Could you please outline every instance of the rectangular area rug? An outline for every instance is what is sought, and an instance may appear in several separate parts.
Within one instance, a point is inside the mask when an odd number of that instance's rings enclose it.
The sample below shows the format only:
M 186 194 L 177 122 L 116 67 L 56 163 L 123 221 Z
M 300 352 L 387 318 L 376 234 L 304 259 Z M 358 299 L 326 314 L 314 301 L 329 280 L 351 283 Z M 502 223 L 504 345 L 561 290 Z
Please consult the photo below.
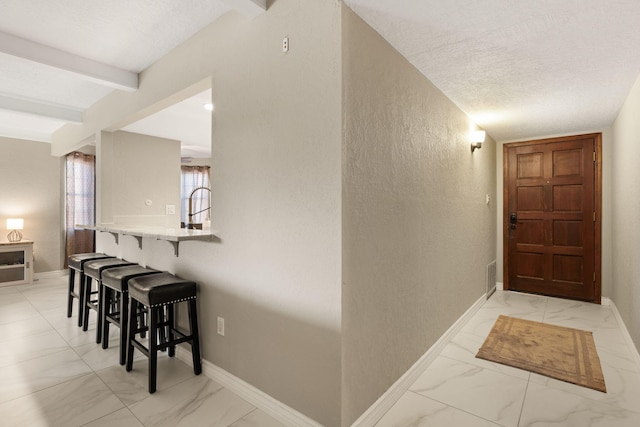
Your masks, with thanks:
M 500 315 L 482 346 L 478 352 L 476 357 L 541 374 L 553 378 L 607 393 L 599 358 L 591 332 Z

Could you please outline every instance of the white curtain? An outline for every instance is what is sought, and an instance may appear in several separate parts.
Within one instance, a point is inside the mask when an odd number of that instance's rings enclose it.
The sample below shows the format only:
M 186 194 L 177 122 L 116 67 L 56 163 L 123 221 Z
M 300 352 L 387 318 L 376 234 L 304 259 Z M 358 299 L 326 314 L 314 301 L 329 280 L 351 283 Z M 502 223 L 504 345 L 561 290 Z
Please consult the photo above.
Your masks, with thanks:
M 181 194 L 181 221 L 188 225 L 189 220 L 188 215 L 189 198 L 194 189 L 201 187 L 210 189 L 210 175 L 208 166 L 181 166 L 182 185 Z M 193 192 L 192 203 L 192 213 L 200 212 L 193 216 L 193 223 L 202 223 L 206 220 L 210 220 L 210 209 L 204 210 L 210 207 L 210 191 L 202 189 Z
M 67 259 L 70 254 L 93 252 L 95 245 L 94 239 L 95 231 L 89 230 L 74 229 L 76 224 L 89 225 L 94 225 L 95 221 L 95 156 L 76 152 L 66 155 L 66 201 L 65 205 L 66 213 L 65 225 L 66 241 L 66 247 L 65 268 L 67 264 Z

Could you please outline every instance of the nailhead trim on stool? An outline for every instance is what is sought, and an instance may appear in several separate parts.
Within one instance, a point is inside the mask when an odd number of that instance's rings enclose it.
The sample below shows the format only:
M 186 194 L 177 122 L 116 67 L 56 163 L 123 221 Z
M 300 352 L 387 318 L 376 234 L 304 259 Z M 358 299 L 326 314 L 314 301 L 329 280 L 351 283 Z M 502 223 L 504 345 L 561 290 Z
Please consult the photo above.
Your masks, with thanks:
M 171 358 L 175 355 L 175 346 L 180 343 L 189 342 L 192 348 L 194 374 L 199 375 L 202 370 L 201 364 L 196 301 L 197 291 L 195 282 L 182 279 L 169 273 L 164 272 L 135 278 L 129 280 L 129 318 L 133 318 L 137 310 L 137 306 L 141 304 L 148 308 L 149 317 L 148 326 L 137 328 L 135 322 L 129 322 L 129 331 L 127 339 L 127 350 L 126 371 L 132 371 L 134 347 L 141 351 L 149 360 L 149 393 L 154 393 L 156 389 L 157 365 L 157 352 L 168 348 L 168 353 Z M 174 304 L 187 301 L 190 332 L 189 336 L 176 328 L 175 321 Z M 148 329 L 149 347 L 145 347 L 142 343 L 135 339 L 134 335 Z M 158 343 L 158 332 L 166 328 L 167 341 Z M 163 311 L 166 306 L 168 319 L 164 319 Z
M 69 275 L 67 317 L 71 317 L 72 315 L 73 298 L 78 298 L 78 327 L 82 326 L 83 316 L 83 294 L 85 278 L 83 268 L 85 263 L 88 261 L 114 257 L 101 253 L 81 253 L 69 255 L 68 259 Z M 76 272 L 78 272 L 80 284 L 79 282 L 78 292 L 75 291 L 75 280 Z
M 118 267 L 129 265 L 134 265 L 134 263 L 117 258 L 112 259 L 98 260 L 87 262 L 84 268 L 86 279 L 84 295 L 83 330 L 88 331 L 89 318 L 90 310 L 95 310 L 97 313 L 96 338 L 96 343 L 100 343 L 102 338 L 101 311 L 101 304 L 103 292 L 101 281 L 101 276 L 103 271 L 109 268 Z M 97 287 L 96 291 L 92 292 L 92 279 L 95 279 Z M 98 294 L 97 300 L 91 300 L 92 293 Z
M 127 340 L 128 326 L 128 305 L 129 301 L 128 292 L 128 281 L 133 278 L 145 275 L 161 273 L 160 271 L 143 267 L 139 265 L 133 265 L 106 269 L 102 274 L 103 295 L 102 304 L 102 348 L 107 350 L 109 343 L 109 324 L 112 323 L 120 328 L 120 352 L 119 361 L 120 365 L 124 365 L 126 361 Z M 119 294 L 119 311 L 110 312 L 109 308 L 116 299 Z

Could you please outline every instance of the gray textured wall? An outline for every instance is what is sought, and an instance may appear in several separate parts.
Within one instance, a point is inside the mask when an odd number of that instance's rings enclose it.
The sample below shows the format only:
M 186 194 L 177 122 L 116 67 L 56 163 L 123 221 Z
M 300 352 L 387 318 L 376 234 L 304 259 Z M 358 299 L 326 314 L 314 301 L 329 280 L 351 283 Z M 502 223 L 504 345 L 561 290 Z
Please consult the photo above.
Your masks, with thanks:
M 343 56 L 345 131 L 343 146 L 343 329 L 342 342 L 343 366 L 343 425 L 350 425 L 430 347 L 484 292 L 485 266 L 496 257 L 495 144 L 489 139 L 481 150 L 471 153 L 468 137 L 474 126 L 470 119 L 346 6 L 343 15 Z M 485 205 L 486 194 L 490 195 L 492 202 Z
M 210 79 L 215 107 L 212 129 L 212 228 L 219 231 L 220 243 L 182 242 L 177 259 L 169 242 L 144 239 L 142 252 L 133 238 L 124 235 L 117 247 L 111 234 L 99 233 L 98 248 L 152 267 L 167 270 L 198 282 L 203 358 L 324 425 L 335 426 L 340 424 L 341 226 L 341 92 L 340 3 L 334 1 L 280 0 L 271 3 L 267 12 L 252 20 L 231 11 L 144 71 L 142 87 L 134 94 L 115 93 L 93 108 L 82 129 L 65 129 L 63 135 L 82 137 L 94 126 L 110 126 L 145 108 L 204 79 Z M 225 337 L 216 334 L 216 316 L 225 317 Z M 286 55 L 280 48 L 283 36 L 288 35 L 292 46 Z M 58 150 L 74 145 L 61 143 Z

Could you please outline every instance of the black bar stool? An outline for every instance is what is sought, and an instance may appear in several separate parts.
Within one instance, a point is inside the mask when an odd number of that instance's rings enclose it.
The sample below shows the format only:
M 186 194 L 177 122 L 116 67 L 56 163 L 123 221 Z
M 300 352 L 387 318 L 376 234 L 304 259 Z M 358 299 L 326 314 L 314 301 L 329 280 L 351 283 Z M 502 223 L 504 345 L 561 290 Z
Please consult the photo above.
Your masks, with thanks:
M 84 264 L 89 261 L 108 258 L 114 258 L 103 253 L 81 253 L 77 254 L 73 254 L 68 256 L 69 277 L 67 315 L 68 318 L 72 316 L 73 297 L 78 299 L 78 326 L 82 326 L 83 316 L 83 301 L 84 299 L 82 294 L 85 286 Z M 77 293 L 75 290 L 75 280 L 76 272 L 78 273 L 79 279 L 79 285 Z
M 102 278 L 103 293 L 101 302 L 102 348 L 107 349 L 109 345 L 109 326 L 111 323 L 120 328 L 120 356 L 119 361 L 120 365 L 124 365 L 126 360 L 128 324 L 128 306 L 129 302 L 128 289 L 128 281 L 133 278 L 151 274 L 161 273 L 160 271 L 143 267 L 139 265 L 132 265 L 128 266 L 109 268 L 103 271 Z M 141 311 L 139 313 L 141 317 L 140 325 L 144 324 Z
M 195 375 L 199 375 L 202 371 L 200 355 L 196 300 L 196 283 L 175 276 L 166 272 L 143 276 L 130 279 L 128 284 L 130 301 L 129 310 L 129 318 L 133 319 L 138 310 L 138 306 L 142 305 L 147 308 L 149 317 L 148 326 L 137 327 L 137 322 L 129 322 L 129 330 L 127 340 L 127 350 L 126 371 L 132 371 L 134 347 L 141 351 L 149 360 L 149 393 L 154 393 L 156 389 L 157 359 L 157 352 L 168 348 L 169 357 L 173 357 L 175 353 L 175 346 L 180 343 L 189 342 L 192 348 L 193 367 Z M 176 329 L 174 308 L 176 303 L 187 302 L 190 332 L 189 336 Z M 149 348 L 145 347 L 140 341 L 136 340 L 136 334 L 148 330 Z M 158 332 L 166 328 L 167 339 L 158 343 Z M 167 311 L 167 319 L 163 315 L 165 307 Z
M 102 338 L 101 311 L 99 302 L 101 301 L 103 292 L 101 283 L 102 279 L 101 275 L 103 271 L 110 268 L 135 264 L 119 258 L 110 258 L 112 259 L 96 260 L 87 262 L 84 267 L 85 277 L 85 282 L 83 316 L 83 324 L 82 322 L 83 331 L 87 331 L 89 322 L 89 314 L 91 309 L 97 312 L 96 343 L 100 343 Z M 92 279 L 96 280 L 97 287 L 93 291 L 92 283 Z M 96 298 L 92 299 L 93 294 Z

